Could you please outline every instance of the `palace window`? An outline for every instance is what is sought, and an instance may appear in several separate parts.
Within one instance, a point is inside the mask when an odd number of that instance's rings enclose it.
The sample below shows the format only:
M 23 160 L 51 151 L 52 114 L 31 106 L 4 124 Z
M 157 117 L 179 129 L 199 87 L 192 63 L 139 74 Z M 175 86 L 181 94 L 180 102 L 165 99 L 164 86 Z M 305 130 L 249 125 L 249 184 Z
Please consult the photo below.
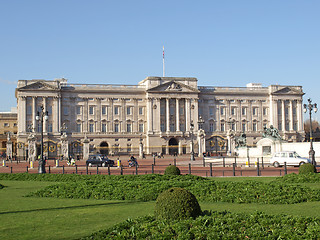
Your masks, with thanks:
M 131 128 L 132 124 L 131 126 L 131 123 L 127 123 L 127 132 L 131 132 L 132 129 Z
M 220 115 L 224 115 L 225 113 L 225 107 L 221 107 L 220 110 Z
M 225 125 L 226 124 L 222 123 L 220 125 L 220 130 L 224 132 L 225 130 Z
M 76 126 L 76 132 L 80 133 L 81 131 L 81 123 L 77 123 Z
M 119 132 L 119 125 L 120 124 L 116 123 L 114 125 L 114 132 Z
M 247 110 L 246 112 L 247 107 L 246 109 L 246 107 L 242 107 L 242 115 L 246 115 Z
M 91 123 L 89 125 L 89 132 L 94 132 L 94 125 L 95 124 Z
M 107 113 L 107 107 L 106 106 L 102 106 L 102 115 L 106 115 Z
M 91 106 L 89 108 L 89 114 L 92 115 L 94 114 L 94 108 L 95 107 Z
M 252 128 L 253 131 L 257 131 L 257 123 L 255 121 L 252 126 L 253 130 Z
M 144 125 L 145 124 L 141 123 L 139 125 L 139 131 L 140 133 L 144 132 Z
M 130 107 L 127 107 L 127 115 L 131 115 L 132 113 L 132 107 L 128 106 Z
M 106 132 L 106 123 L 102 123 L 101 127 L 101 131 L 104 132 Z
M 114 113 L 115 115 L 119 115 L 119 106 L 115 106 L 114 109 Z
M 139 115 L 143 115 L 143 107 L 139 107 Z
M 76 114 L 79 115 L 81 114 L 81 106 L 76 106 Z
M 246 123 L 242 123 L 242 132 L 245 132 L 246 130 Z
M 210 132 L 214 132 L 214 123 L 210 123 L 209 126 Z

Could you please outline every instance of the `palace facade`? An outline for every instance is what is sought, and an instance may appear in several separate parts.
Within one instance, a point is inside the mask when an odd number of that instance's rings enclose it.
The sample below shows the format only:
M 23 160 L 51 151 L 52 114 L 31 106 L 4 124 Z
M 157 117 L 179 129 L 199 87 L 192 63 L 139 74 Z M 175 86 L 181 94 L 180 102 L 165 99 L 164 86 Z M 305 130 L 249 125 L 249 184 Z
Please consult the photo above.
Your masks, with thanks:
M 268 87 L 263 87 L 259 84 L 249 84 L 245 87 L 228 87 L 198 86 L 198 80 L 194 78 L 162 77 L 148 77 L 135 85 L 97 84 L 69 84 L 66 79 L 44 80 L 19 80 L 16 93 L 18 112 L 18 128 L 17 139 L 19 148 L 18 155 L 28 155 L 28 140 L 32 134 L 39 152 L 41 122 L 37 121 L 37 113 L 43 110 L 48 116 L 43 125 L 43 132 L 45 147 L 44 152 L 50 157 L 56 157 L 63 154 L 82 156 L 88 147 L 89 152 L 99 152 L 110 155 L 117 154 L 137 154 L 142 152 L 146 154 L 158 153 L 171 154 L 189 154 L 192 150 L 196 153 L 210 152 L 216 154 L 225 154 L 231 150 L 230 142 L 226 139 L 245 133 L 247 138 L 247 144 L 253 146 L 261 138 L 265 127 L 275 126 L 284 140 L 295 142 L 304 140 L 302 108 L 302 98 L 304 94 L 301 86 L 290 86 L 272 85 Z M 67 142 L 67 150 L 62 150 L 63 142 Z

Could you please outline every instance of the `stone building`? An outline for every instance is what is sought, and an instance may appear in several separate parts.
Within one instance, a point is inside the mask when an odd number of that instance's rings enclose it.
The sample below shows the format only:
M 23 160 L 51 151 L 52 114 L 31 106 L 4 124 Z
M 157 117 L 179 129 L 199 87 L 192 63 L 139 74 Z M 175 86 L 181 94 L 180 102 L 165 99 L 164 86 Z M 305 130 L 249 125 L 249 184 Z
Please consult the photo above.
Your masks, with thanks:
M 4 157 L 7 152 L 8 140 L 10 144 L 13 152 L 14 153 L 15 153 L 17 148 L 16 144 L 17 124 L 17 113 L 15 108 L 14 108 L 10 110 L 12 111 L 10 112 L 0 112 L 0 156 Z M 11 158 L 12 156 L 12 151 L 11 153 Z
M 254 145 L 261 138 L 264 128 L 272 125 L 278 129 L 283 139 L 294 142 L 303 140 L 302 97 L 304 93 L 301 86 L 288 86 L 272 85 L 268 87 L 263 87 L 259 84 L 249 84 L 245 87 L 214 87 L 198 86 L 198 80 L 194 78 L 162 77 L 148 77 L 135 85 L 97 84 L 69 84 L 66 79 L 44 80 L 19 80 L 16 92 L 18 107 L 18 127 L 17 140 L 26 147 L 20 150 L 19 155 L 26 155 L 30 139 L 34 139 L 39 152 L 41 124 L 36 120 L 37 112 L 42 111 L 48 115 L 43 127 L 45 152 L 49 157 L 56 157 L 60 155 L 73 155 L 81 157 L 91 152 L 99 152 L 110 155 L 143 153 L 188 154 L 193 150 L 200 155 L 204 152 L 209 152 L 217 154 L 226 154 L 231 148 L 231 141 L 227 141 L 228 137 L 233 137 L 245 132 L 248 145 Z

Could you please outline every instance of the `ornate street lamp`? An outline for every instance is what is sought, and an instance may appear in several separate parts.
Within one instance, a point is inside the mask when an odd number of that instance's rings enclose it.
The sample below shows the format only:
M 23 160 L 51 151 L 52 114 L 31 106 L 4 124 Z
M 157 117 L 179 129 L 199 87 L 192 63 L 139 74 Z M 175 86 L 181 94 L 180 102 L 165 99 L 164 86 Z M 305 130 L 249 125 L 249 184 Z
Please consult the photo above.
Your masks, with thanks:
M 40 157 L 39 162 L 38 173 L 43 174 L 41 173 L 46 173 L 45 166 L 45 161 L 43 155 L 43 128 L 44 120 L 47 120 L 48 118 L 48 114 L 47 110 L 45 113 L 43 105 L 42 107 L 41 105 L 41 112 L 38 111 L 37 113 L 36 120 L 39 121 L 40 121 L 41 133 L 41 159 Z
M 190 125 L 191 137 L 191 156 L 190 160 L 193 161 L 195 161 L 194 154 L 194 146 L 193 139 L 193 135 L 194 125 L 192 120 Z
M 312 104 L 312 100 L 309 98 L 308 100 L 309 104 L 304 104 L 304 113 L 305 113 L 309 110 L 310 128 L 310 136 L 309 134 L 310 140 L 310 144 L 309 157 L 311 160 L 313 165 L 316 166 L 315 156 L 315 152 L 313 148 L 313 144 L 312 129 L 312 111 L 313 109 L 316 114 L 317 110 L 317 105 L 316 103 Z

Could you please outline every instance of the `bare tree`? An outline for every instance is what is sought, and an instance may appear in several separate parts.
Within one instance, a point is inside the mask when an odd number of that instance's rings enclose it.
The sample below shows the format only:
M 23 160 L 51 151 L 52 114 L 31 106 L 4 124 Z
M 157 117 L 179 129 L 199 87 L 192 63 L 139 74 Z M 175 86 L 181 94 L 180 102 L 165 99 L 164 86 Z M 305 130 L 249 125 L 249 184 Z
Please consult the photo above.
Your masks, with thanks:
M 317 128 L 320 128 L 319 122 L 315 120 L 313 120 L 312 123 L 312 132 L 315 132 Z M 308 120 L 304 122 L 304 129 L 306 133 L 309 133 L 310 131 L 310 121 Z

